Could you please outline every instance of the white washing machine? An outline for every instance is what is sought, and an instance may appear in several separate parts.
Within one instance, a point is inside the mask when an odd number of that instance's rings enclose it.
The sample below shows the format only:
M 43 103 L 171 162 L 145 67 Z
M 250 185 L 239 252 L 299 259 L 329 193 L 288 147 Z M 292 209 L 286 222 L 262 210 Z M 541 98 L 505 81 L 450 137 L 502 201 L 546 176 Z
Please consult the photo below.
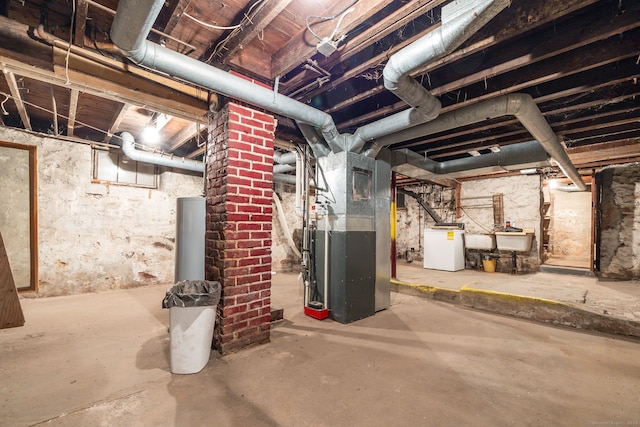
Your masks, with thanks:
M 456 229 L 426 229 L 424 232 L 424 269 L 431 269 L 449 271 L 457 271 L 465 268 L 464 247 L 464 230 Z

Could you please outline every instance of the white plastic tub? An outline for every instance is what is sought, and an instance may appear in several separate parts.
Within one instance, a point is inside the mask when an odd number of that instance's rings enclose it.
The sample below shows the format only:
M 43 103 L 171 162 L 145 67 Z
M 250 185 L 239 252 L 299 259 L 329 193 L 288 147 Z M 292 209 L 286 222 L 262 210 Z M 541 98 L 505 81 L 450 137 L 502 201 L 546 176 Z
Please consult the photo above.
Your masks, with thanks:
M 467 233 L 464 235 L 465 247 L 468 249 L 487 250 L 491 250 L 495 249 L 496 245 L 496 239 L 494 234 L 475 234 Z
M 190 374 L 200 372 L 206 365 L 210 356 L 216 312 L 216 306 L 186 307 L 179 307 L 175 306 L 170 308 L 170 369 L 173 374 Z
M 525 232 L 496 232 L 497 250 L 508 251 L 526 252 L 530 250 L 533 237 L 533 233 Z

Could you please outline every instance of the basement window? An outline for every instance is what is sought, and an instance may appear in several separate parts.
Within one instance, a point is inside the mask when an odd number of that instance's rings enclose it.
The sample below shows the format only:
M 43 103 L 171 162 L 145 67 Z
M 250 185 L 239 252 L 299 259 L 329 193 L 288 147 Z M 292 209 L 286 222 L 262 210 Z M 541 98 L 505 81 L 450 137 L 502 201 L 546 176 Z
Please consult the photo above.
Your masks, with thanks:
M 158 177 L 156 165 L 134 161 L 125 156 L 122 152 L 94 149 L 93 152 L 93 183 L 104 183 L 156 189 L 158 186 Z
M 396 192 L 396 209 L 399 210 L 406 210 L 406 207 L 405 194 L 400 192 Z

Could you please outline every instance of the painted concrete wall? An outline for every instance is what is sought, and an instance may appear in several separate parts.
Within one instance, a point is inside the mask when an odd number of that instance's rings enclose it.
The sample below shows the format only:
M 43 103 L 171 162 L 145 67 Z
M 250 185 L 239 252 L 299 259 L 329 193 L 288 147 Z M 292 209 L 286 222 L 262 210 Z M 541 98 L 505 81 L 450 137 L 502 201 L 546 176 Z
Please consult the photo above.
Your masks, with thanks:
M 30 287 L 30 226 L 29 159 L 29 150 L 0 146 L 0 229 L 15 284 L 18 289 Z
M 550 254 L 557 256 L 576 258 L 589 260 L 591 253 L 591 192 L 565 192 L 551 189 L 550 192 L 551 212 Z
M 435 221 L 429 216 L 413 197 L 405 195 L 405 208 L 398 209 L 396 217 L 397 236 L 396 241 L 396 254 L 399 259 L 407 261 L 421 261 L 423 257 L 423 241 L 424 229 L 434 225 Z M 407 190 L 417 194 L 421 194 L 424 202 L 438 215 L 443 222 L 455 222 L 455 190 L 448 188 L 428 184 L 423 186 L 413 187 L 407 187 Z
M 301 260 L 291 248 L 286 239 L 284 229 L 278 216 L 278 213 L 274 202 L 273 212 L 272 255 L 272 268 L 276 271 L 285 272 L 300 271 L 300 266 Z M 292 236 L 295 245 L 300 251 L 302 244 L 302 224 L 301 209 L 296 211 L 295 186 L 279 183 L 275 185 L 275 193 L 280 199 L 282 209 L 285 222 Z
M 493 194 L 503 194 L 504 212 L 505 219 L 515 222 L 516 226 L 522 228 L 534 228 L 535 236 L 530 252 L 518 255 L 518 272 L 536 272 L 540 265 L 541 207 L 542 198 L 540 177 L 536 175 L 520 175 L 514 176 L 462 182 L 461 191 L 462 217 L 454 218 L 455 206 L 451 204 L 449 194 L 445 191 L 428 199 L 429 203 L 441 216 L 444 222 L 461 222 L 465 224 L 465 230 L 470 233 L 489 233 L 494 231 Z M 433 221 L 424 212 L 413 199 L 406 197 L 407 209 L 398 212 L 397 219 L 398 232 L 397 247 L 401 260 L 406 252 L 411 247 L 417 248 L 415 253 L 408 252 L 416 260 L 422 259 L 422 235 L 424 228 L 432 225 Z M 498 262 L 497 271 L 511 272 L 510 253 L 502 253 L 503 257 Z
M 640 278 L 640 164 L 632 164 L 604 169 L 597 175 L 602 185 L 601 216 L 600 257 L 600 273 L 601 277 L 627 280 Z
M 530 272 L 537 271 L 541 263 L 540 251 L 541 227 L 541 205 L 542 201 L 541 178 L 537 175 L 517 175 L 513 176 L 462 182 L 461 204 L 463 209 L 462 216 L 458 221 L 465 223 L 466 231 L 472 233 L 484 233 L 493 230 L 493 215 L 492 198 L 494 194 L 503 194 L 504 218 L 512 222 L 519 228 L 534 228 L 534 238 L 530 251 L 525 253 L 517 253 L 518 272 Z M 508 252 L 502 252 L 502 257 L 498 260 L 497 271 L 502 272 L 511 272 L 511 260 Z M 472 208 L 475 204 L 483 207 Z
M 160 184 L 158 190 L 92 183 L 91 150 L 89 146 L 35 135 L 0 127 L 0 140 L 37 146 L 38 168 L 38 202 L 39 292 L 34 296 L 53 296 L 154 284 L 173 284 L 176 204 L 176 197 L 202 196 L 203 186 L 202 177 L 166 170 L 160 174 Z

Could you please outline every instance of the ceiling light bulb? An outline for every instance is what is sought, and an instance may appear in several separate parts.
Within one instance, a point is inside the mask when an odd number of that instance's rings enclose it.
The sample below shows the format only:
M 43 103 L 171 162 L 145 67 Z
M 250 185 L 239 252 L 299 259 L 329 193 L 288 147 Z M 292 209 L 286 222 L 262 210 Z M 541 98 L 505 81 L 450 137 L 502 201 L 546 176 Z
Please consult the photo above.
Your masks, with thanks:
M 153 127 L 145 127 L 141 133 L 141 138 L 142 142 L 148 144 L 153 145 L 157 145 L 160 141 L 160 132 L 157 128 Z

